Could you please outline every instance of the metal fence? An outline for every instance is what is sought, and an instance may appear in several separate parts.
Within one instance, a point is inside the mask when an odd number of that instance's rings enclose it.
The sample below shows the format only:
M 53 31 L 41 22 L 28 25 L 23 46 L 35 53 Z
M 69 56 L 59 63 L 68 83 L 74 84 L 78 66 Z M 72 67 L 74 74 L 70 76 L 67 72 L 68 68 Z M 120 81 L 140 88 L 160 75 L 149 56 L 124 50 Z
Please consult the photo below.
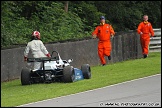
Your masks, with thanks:
M 155 37 L 150 38 L 150 42 L 149 49 L 150 52 L 161 52 L 161 28 L 156 28 L 158 29 L 153 29 L 155 34 Z

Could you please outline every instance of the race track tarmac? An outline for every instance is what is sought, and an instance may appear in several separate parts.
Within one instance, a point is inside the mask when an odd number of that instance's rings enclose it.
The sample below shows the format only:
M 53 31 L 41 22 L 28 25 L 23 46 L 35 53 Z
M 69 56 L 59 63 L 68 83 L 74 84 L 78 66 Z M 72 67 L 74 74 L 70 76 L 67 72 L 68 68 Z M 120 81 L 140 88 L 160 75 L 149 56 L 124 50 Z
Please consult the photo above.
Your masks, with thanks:
M 125 82 L 109 86 L 102 88 L 97 89 L 79 93 L 60 97 L 46 100 L 28 104 L 22 105 L 17 107 L 161 107 L 161 74 L 156 74 L 158 75 L 155 75 L 138 79 Z

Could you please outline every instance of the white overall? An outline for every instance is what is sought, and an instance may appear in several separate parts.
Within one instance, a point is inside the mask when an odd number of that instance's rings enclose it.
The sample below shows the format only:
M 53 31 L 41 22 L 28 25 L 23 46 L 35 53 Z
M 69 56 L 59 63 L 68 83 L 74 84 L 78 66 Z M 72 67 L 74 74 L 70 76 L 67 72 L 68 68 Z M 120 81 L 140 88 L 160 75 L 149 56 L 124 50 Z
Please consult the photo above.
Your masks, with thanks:
M 30 50 L 31 50 L 32 54 L 34 58 L 47 57 L 46 54 L 48 54 L 48 52 L 46 48 L 41 40 L 33 40 L 29 42 L 28 43 L 26 47 L 24 52 L 24 56 L 27 57 Z M 34 70 L 42 68 L 41 67 L 41 62 L 34 62 Z

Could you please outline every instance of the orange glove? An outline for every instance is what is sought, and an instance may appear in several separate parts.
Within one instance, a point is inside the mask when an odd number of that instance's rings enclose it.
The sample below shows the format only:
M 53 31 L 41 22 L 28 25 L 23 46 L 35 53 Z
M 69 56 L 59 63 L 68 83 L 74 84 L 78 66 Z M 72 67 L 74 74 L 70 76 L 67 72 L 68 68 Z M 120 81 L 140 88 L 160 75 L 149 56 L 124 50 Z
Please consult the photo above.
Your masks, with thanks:
M 49 53 L 45 55 L 48 57 L 51 57 L 50 53 Z

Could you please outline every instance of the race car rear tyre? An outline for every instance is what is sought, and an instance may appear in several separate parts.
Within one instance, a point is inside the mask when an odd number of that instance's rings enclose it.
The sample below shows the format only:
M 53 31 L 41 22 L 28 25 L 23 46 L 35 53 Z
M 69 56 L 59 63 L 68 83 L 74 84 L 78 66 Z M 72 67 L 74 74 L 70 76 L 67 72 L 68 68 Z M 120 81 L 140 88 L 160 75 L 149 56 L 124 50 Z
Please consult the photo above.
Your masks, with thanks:
M 30 85 L 31 83 L 30 72 L 32 71 L 29 69 L 22 69 L 21 74 L 21 84 L 24 85 Z
M 91 69 L 89 64 L 84 64 L 81 66 L 81 70 L 83 74 L 84 79 L 90 79 L 91 77 Z
M 74 69 L 72 66 L 66 66 L 65 68 L 64 66 L 63 73 L 63 81 L 67 83 L 70 82 L 74 82 L 75 78 L 75 74 Z

